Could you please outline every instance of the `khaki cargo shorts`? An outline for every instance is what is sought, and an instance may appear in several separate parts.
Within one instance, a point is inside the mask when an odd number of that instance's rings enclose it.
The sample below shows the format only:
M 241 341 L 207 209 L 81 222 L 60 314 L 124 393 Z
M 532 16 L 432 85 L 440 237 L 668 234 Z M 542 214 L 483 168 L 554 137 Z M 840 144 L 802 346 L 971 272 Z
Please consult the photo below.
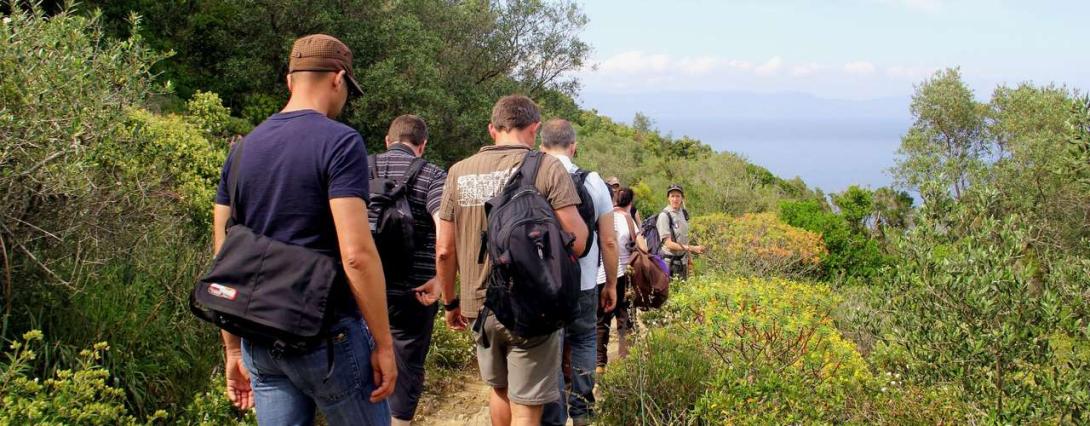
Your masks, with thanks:
M 509 400 L 517 404 L 530 406 L 541 405 L 555 401 L 560 398 L 558 375 L 561 363 L 562 337 L 563 328 L 550 334 L 526 339 L 512 335 L 504 327 L 493 315 L 478 317 L 476 321 L 485 321 L 478 327 L 474 327 L 477 355 L 482 381 L 494 388 L 506 388 Z M 481 342 L 488 342 L 487 349 Z

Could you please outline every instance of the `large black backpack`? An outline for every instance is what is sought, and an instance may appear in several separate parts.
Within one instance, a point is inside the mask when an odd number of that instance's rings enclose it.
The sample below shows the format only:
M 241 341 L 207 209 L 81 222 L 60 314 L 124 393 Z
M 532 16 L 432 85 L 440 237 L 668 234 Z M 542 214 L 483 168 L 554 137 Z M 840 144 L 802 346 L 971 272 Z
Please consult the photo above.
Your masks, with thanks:
M 368 205 L 368 218 L 372 234 L 382 262 L 387 285 L 412 285 L 408 281 L 413 255 L 418 242 L 414 231 L 415 225 L 414 217 L 408 197 L 416 178 L 427 162 L 421 158 L 414 158 L 402 179 L 389 178 L 388 173 L 380 173 L 376 155 L 371 155 L 370 160 L 370 201 Z
M 593 199 L 590 194 L 585 185 L 586 179 L 591 172 L 583 169 L 578 169 L 570 174 L 572 178 L 577 192 L 581 201 L 577 208 L 578 213 L 586 225 L 588 230 L 587 244 L 585 246 L 584 251 L 578 256 L 581 258 L 587 256 L 591 250 L 592 244 L 596 235 L 598 217 L 597 217 Z
M 562 229 L 551 205 L 534 185 L 543 154 L 537 150 L 527 153 L 520 168 L 498 195 L 485 203 L 487 230 L 482 237 L 482 263 L 485 248 L 493 263 L 487 281 L 485 310 L 493 312 L 500 323 L 513 334 L 526 338 L 543 335 L 556 331 L 570 322 L 576 312 L 580 287 L 580 271 L 577 259 L 571 248 L 574 238 Z

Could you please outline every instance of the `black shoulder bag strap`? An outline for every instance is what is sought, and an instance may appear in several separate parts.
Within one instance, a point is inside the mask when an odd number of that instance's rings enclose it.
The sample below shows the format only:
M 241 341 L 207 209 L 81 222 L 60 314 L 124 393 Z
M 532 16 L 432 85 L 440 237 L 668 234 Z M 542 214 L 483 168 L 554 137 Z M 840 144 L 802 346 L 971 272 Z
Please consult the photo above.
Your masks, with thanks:
M 230 215 L 226 224 L 226 230 L 238 223 L 238 214 L 236 209 L 238 184 L 242 154 L 243 154 L 243 145 L 245 138 L 236 141 L 230 154 L 232 158 L 230 166 L 228 180 L 228 185 L 230 209 Z
M 370 177 L 372 180 L 378 178 L 378 174 L 377 154 L 372 154 L 368 156 L 368 164 L 370 171 Z
M 531 151 L 527 152 L 522 163 L 519 170 L 520 178 L 520 185 L 525 186 L 535 186 L 543 154 L 539 151 Z
M 415 157 L 412 161 L 405 175 L 404 175 L 402 184 L 408 188 L 407 190 L 411 188 L 417 177 L 427 163 L 423 158 Z

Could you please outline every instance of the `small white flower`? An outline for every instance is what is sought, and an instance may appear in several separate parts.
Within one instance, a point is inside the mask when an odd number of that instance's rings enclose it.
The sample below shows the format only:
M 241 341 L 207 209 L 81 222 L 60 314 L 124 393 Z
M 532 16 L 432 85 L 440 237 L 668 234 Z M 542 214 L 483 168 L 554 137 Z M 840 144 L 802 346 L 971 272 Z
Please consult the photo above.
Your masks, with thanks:
M 11 21 L 10 17 L 4 17 L 2 20 L 3 23 L 6 24 L 11 22 Z
M 887 391 L 887 388 L 886 387 L 882 387 L 881 389 L 881 393 L 882 391 L 883 393 Z
M 896 375 L 895 373 L 895 378 L 900 379 L 901 377 L 901 376 L 898 372 Z

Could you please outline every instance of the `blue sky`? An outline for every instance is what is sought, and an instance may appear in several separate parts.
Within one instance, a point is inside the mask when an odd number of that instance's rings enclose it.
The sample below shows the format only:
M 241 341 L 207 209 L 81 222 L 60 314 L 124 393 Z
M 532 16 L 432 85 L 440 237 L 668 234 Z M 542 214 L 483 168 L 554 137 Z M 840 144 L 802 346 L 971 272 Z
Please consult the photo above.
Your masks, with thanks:
M 999 83 L 1014 84 L 1024 81 L 1066 83 L 1070 87 L 1090 88 L 1090 55 L 1086 55 L 1090 34 L 1090 1 L 928 0 L 788 0 L 660 1 L 582 0 L 583 9 L 591 20 L 582 37 L 593 46 L 592 61 L 598 69 L 579 72 L 584 93 L 610 92 L 707 91 L 801 92 L 829 98 L 860 99 L 910 95 L 913 86 L 939 67 L 960 66 L 967 81 L 984 98 Z

